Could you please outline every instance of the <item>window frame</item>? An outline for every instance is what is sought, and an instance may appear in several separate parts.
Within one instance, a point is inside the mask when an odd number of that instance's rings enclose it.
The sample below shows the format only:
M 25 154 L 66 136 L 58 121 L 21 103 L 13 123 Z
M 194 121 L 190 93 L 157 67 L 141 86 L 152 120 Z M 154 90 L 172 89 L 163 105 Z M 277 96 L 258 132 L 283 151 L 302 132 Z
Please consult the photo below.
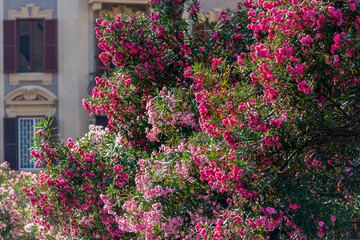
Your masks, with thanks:
M 4 69 L 4 73 L 8 74 L 13 73 L 19 74 L 30 73 L 35 73 L 33 72 L 20 72 L 19 69 L 18 51 L 19 45 L 18 22 L 20 21 L 38 19 L 43 20 L 43 33 L 44 37 L 43 48 L 43 73 L 58 73 L 58 40 L 57 21 L 56 19 L 36 18 L 18 18 L 20 19 L 8 20 L 3 20 L 3 45 L 4 49 L 3 53 L 4 62 L 3 60 Z

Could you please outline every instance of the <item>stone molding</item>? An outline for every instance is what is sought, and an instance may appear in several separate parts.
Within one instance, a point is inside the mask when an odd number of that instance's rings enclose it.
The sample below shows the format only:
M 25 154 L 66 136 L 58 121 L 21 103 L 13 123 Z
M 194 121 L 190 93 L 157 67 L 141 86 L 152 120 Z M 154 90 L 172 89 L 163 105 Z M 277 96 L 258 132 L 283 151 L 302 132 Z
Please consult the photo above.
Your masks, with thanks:
M 8 10 L 8 18 L 9 20 L 22 19 L 32 19 L 30 18 L 37 19 L 43 19 L 41 18 L 49 19 L 53 19 L 53 10 L 46 10 L 40 11 L 40 7 L 36 6 L 34 5 L 36 4 L 27 4 L 25 5 L 27 6 L 19 8 L 21 9 L 20 11 L 12 10 Z
M 34 72 L 30 72 L 32 73 L 10 73 L 9 76 L 9 81 L 11 86 L 15 86 L 19 85 L 20 81 L 29 82 L 33 82 L 37 81 L 42 82 L 43 85 L 51 85 L 52 83 L 52 73 Z
M 55 103 L 56 105 L 57 100 L 56 96 L 48 90 L 41 87 L 35 86 L 25 86 L 16 89 L 8 94 L 4 99 L 6 106 L 6 112 L 8 117 L 29 116 L 53 116 L 56 112 Z
M 113 17 L 124 11 L 129 14 L 133 14 L 133 9 L 128 7 L 125 5 L 117 5 L 117 6 L 112 8 L 112 11 L 100 10 L 99 12 L 99 16 L 102 17 L 106 14 L 108 14 Z M 141 11 L 139 11 L 135 14 L 138 16 L 139 15 L 145 15 L 145 12 Z
M 148 5 L 149 1 L 150 0 L 88 0 L 88 4 L 89 4 L 93 12 L 94 11 L 98 11 L 102 9 L 102 4 L 105 3 L 122 4 L 139 4 Z

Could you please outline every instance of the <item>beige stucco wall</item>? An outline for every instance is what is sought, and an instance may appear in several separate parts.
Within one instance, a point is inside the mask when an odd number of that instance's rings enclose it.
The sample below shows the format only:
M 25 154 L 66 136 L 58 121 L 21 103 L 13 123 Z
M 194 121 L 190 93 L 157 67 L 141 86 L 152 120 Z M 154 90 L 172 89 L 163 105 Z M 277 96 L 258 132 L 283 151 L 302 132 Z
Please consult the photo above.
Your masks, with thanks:
M 58 95 L 59 103 L 59 120 L 58 122 L 60 137 L 65 138 L 78 138 L 87 132 L 89 122 L 87 113 L 82 105 L 82 99 L 87 96 L 87 88 L 90 78 L 89 73 L 95 71 L 92 69 L 94 52 L 93 47 L 93 15 L 89 8 L 88 0 L 58 0 L 58 33 L 59 53 L 58 57 L 59 71 L 59 91 Z
M 200 0 L 200 5 L 201 11 L 207 12 L 214 9 L 225 9 L 229 8 L 231 9 L 236 8 L 237 4 L 240 1 L 234 0 L 202 0 L 201 2 Z

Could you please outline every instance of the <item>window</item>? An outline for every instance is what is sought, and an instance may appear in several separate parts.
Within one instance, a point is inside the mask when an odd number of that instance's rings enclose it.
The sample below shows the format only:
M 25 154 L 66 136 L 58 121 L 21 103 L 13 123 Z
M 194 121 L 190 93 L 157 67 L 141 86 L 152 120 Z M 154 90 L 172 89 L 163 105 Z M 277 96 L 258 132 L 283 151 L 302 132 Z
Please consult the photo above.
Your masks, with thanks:
M 30 152 L 30 148 L 32 145 L 32 139 L 37 130 L 36 126 L 41 117 L 19 117 L 17 118 L 4 118 L 4 160 L 10 163 L 10 168 L 13 170 L 37 170 L 36 163 L 32 163 L 30 160 L 31 157 Z M 51 118 L 52 122 L 52 127 L 56 127 L 55 118 Z
M 32 146 L 32 139 L 37 130 L 37 125 L 38 121 L 42 118 L 32 118 L 26 117 L 28 118 L 18 118 L 18 148 L 19 170 L 33 170 L 40 169 L 36 167 L 36 163 L 30 161 L 31 157 L 30 153 L 30 149 Z
M 21 19 L 17 20 L 4 20 L 4 73 L 30 72 L 57 72 L 57 20 L 47 19 Z
M 108 120 L 107 116 L 103 116 L 99 115 L 97 116 L 95 116 L 95 125 L 102 126 L 103 126 L 104 130 L 106 128 L 108 124 Z
M 19 66 L 19 72 L 43 72 L 43 45 L 44 41 L 43 26 L 43 20 L 19 20 L 17 24 L 19 40 L 18 54 Z

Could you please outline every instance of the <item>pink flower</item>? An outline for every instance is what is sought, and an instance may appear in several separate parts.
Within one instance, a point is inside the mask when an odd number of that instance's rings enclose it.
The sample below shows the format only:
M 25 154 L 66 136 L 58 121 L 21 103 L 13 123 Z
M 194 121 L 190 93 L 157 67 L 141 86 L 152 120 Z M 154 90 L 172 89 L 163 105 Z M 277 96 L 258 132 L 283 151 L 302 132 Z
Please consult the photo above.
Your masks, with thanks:
M 309 93 L 312 89 L 312 87 L 307 85 L 307 83 L 304 79 L 303 81 L 298 83 L 298 89 L 306 94 L 310 94 Z
M 306 38 L 307 42 L 309 42 L 309 43 L 313 42 L 313 38 L 309 35 L 307 35 Z
M 205 236 L 207 231 L 205 228 L 202 228 L 200 232 L 201 237 L 202 236 Z
M 195 226 L 195 230 L 199 232 L 203 230 L 201 228 L 202 226 L 202 222 L 200 222 Z
M 324 224 L 324 222 L 323 221 L 319 221 L 318 223 L 321 228 Z
M 245 62 L 241 59 L 240 55 L 237 60 L 237 64 L 239 65 L 243 65 L 244 63 Z
M 276 214 L 277 212 L 274 208 L 268 207 L 266 208 L 266 212 L 268 212 L 270 214 Z
M 351 4 L 350 5 L 350 9 L 353 11 L 357 10 L 356 9 L 356 5 L 353 3 Z
M 335 222 L 336 221 L 336 217 L 334 216 L 332 216 L 331 219 L 331 221 Z
M 321 237 L 325 235 L 325 233 L 321 231 L 320 230 L 317 234 L 318 237 Z
M 152 11 L 151 14 L 151 20 L 158 20 L 158 14 L 156 14 L 156 13 Z M 158 0 L 156 0 L 156 1 L 157 1 Z
M 113 169 L 115 173 L 115 174 L 120 175 L 122 174 L 121 170 L 123 170 L 123 166 L 119 165 L 115 165 Z
M 329 13 L 330 12 L 334 12 L 335 10 L 335 8 L 331 6 L 329 7 L 328 8 Z
M 216 70 L 218 65 L 221 63 L 222 63 L 223 58 L 222 57 L 218 59 L 215 59 L 217 58 L 212 59 L 212 70 L 215 71 Z
M 296 210 L 297 209 L 297 205 L 296 204 L 292 204 L 290 203 L 289 207 L 292 209 Z

